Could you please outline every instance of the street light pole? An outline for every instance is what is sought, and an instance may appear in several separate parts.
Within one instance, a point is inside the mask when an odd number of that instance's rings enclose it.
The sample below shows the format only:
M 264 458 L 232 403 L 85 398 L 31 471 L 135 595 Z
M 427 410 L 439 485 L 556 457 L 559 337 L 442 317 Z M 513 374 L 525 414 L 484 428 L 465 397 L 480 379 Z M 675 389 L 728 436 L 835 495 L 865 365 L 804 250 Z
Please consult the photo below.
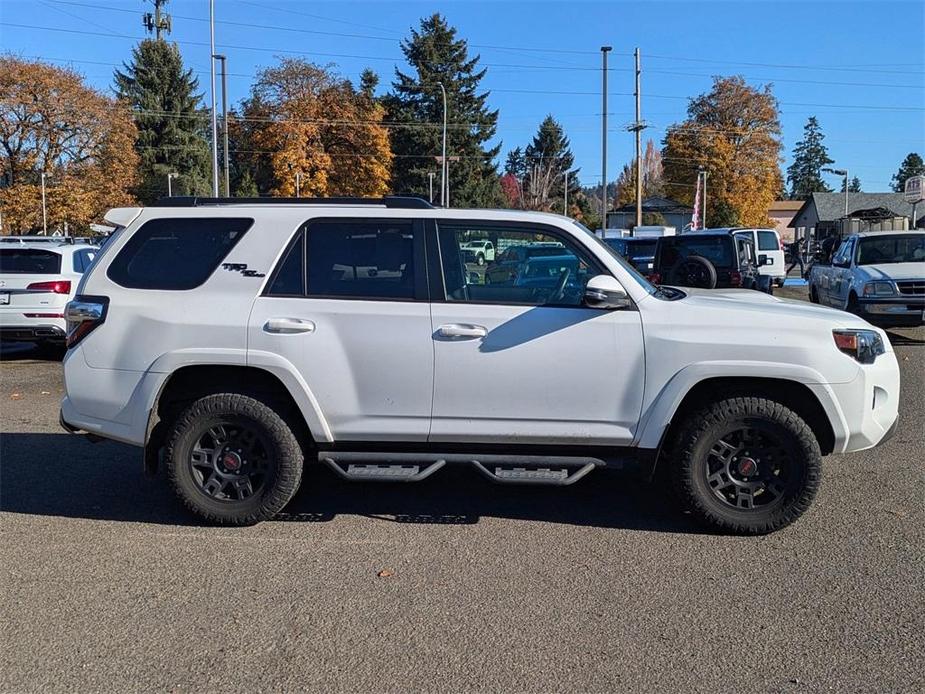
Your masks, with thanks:
M 568 217 L 568 180 L 569 172 L 565 170 L 564 177 L 564 215 Z
M 175 172 L 171 172 L 167 174 L 167 181 L 168 197 L 172 197 L 172 179 L 177 178 L 179 174 Z
M 222 118 L 223 142 L 224 189 L 226 197 L 230 197 L 230 182 L 229 163 L 230 159 L 228 147 L 227 97 L 226 74 L 226 56 L 222 54 L 214 54 L 213 59 L 219 60 L 221 65 Z
M 449 186 L 448 173 L 447 150 L 447 99 L 444 85 L 440 82 L 437 83 L 441 90 L 443 105 L 442 153 L 441 188 L 441 204 L 445 207 L 449 207 Z
M 849 173 L 848 169 L 838 169 L 825 167 L 820 170 L 844 177 L 844 191 L 845 195 L 844 202 L 844 215 L 847 220 L 849 207 L 848 194 Z
M 301 177 L 301 172 L 296 172 L 295 177 L 295 189 L 296 197 L 298 198 L 300 197 Z
M 47 176 L 45 172 L 41 172 L 41 191 L 42 207 L 43 229 L 43 235 L 47 235 L 47 222 L 46 199 L 46 188 L 45 184 Z
M 210 0 L 209 6 L 210 10 L 210 56 L 214 56 L 210 61 L 211 101 L 211 124 L 212 146 L 212 191 L 213 197 L 219 197 L 218 153 L 217 132 L 216 95 L 216 86 L 215 63 L 214 57 L 215 53 L 214 5 L 214 0 Z
M 434 176 L 435 176 L 434 172 L 428 172 L 429 188 L 429 199 L 430 203 L 433 203 L 434 195 L 433 190 Z
M 608 69 L 607 65 L 608 53 L 612 50 L 612 46 L 602 46 L 600 50 L 602 54 L 602 211 L 601 229 L 606 229 L 607 225 L 606 215 L 607 209 L 607 120 L 608 98 L 607 90 L 608 88 Z

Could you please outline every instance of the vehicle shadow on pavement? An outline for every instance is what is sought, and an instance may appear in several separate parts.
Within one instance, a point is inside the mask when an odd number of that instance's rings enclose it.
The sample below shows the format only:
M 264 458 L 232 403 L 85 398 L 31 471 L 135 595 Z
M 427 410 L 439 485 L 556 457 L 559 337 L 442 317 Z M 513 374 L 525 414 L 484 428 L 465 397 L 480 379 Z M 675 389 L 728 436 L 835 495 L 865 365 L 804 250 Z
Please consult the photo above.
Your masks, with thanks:
M 422 524 L 471 525 L 486 517 L 528 520 L 595 527 L 632 529 L 680 533 L 700 533 L 704 530 L 677 512 L 663 490 L 608 471 L 596 471 L 571 487 L 553 488 L 492 485 L 467 466 L 451 466 L 419 484 L 345 482 L 325 468 L 314 466 L 307 468 L 300 491 L 274 522 L 327 522 L 346 514 L 366 517 L 374 521 Z M 0 435 L 0 511 L 71 518 L 177 525 L 203 525 L 178 502 L 166 483 L 163 471 L 154 480 L 143 477 L 140 449 L 112 442 L 92 444 L 81 437 L 60 433 L 4 433 Z
M 31 343 L 17 342 L 5 342 L 0 342 L 0 361 L 27 361 L 25 360 L 37 361 L 60 362 L 64 354 L 64 350 L 63 346 L 51 345 L 53 346 L 36 345 Z
M 925 339 L 917 339 L 908 335 L 891 331 L 887 331 L 887 334 L 892 345 L 897 346 L 925 346 Z

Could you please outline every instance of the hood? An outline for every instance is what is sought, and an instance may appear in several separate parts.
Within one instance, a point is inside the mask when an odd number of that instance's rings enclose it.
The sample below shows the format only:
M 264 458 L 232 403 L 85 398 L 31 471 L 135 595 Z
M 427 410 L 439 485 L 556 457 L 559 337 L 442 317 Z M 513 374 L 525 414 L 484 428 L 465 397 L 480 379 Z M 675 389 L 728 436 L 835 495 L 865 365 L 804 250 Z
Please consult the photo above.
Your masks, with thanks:
M 676 302 L 682 306 L 709 308 L 718 312 L 739 313 L 740 319 L 742 312 L 755 315 L 752 316 L 761 322 L 770 318 L 789 320 L 799 319 L 822 320 L 841 327 L 870 327 L 866 321 L 852 314 L 839 310 L 797 300 L 780 298 L 760 291 L 745 289 L 731 289 L 715 290 L 684 288 L 688 296 Z
M 921 261 L 917 262 L 889 263 L 866 265 L 862 265 L 857 267 L 858 272 L 866 275 L 872 280 L 896 280 L 919 279 L 925 278 L 925 262 Z

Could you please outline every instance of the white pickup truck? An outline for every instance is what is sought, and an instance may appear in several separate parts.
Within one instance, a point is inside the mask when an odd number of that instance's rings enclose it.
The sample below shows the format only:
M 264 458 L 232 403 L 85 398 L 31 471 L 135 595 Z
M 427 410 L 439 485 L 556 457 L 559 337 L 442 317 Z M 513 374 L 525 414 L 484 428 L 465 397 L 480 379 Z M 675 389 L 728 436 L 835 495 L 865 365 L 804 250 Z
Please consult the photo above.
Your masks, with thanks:
M 925 231 L 905 232 L 868 232 L 849 236 L 844 239 L 829 263 L 818 262 L 813 265 L 808 276 L 810 298 L 813 302 L 847 310 L 881 327 L 913 326 L 925 324 Z

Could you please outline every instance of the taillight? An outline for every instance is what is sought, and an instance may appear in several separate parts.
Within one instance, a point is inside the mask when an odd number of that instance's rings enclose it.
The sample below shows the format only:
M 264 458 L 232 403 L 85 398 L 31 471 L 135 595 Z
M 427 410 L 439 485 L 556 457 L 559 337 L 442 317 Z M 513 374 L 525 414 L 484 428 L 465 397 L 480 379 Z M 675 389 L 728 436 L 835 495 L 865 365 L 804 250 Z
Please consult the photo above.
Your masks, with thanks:
M 71 290 L 71 281 L 67 280 L 60 280 L 56 281 L 52 281 L 32 283 L 25 288 L 29 290 L 47 292 L 58 294 L 69 294 Z
M 736 287 L 741 286 L 742 282 L 742 278 L 741 274 L 737 271 L 733 271 L 729 273 L 729 279 L 730 285 Z
M 78 295 L 75 299 L 67 304 L 64 316 L 67 321 L 67 333 L 66 342 L 67 348 L 71 348 L 77 344 L 96 328 L 105 322 L 109 301 L 108 297 Z

